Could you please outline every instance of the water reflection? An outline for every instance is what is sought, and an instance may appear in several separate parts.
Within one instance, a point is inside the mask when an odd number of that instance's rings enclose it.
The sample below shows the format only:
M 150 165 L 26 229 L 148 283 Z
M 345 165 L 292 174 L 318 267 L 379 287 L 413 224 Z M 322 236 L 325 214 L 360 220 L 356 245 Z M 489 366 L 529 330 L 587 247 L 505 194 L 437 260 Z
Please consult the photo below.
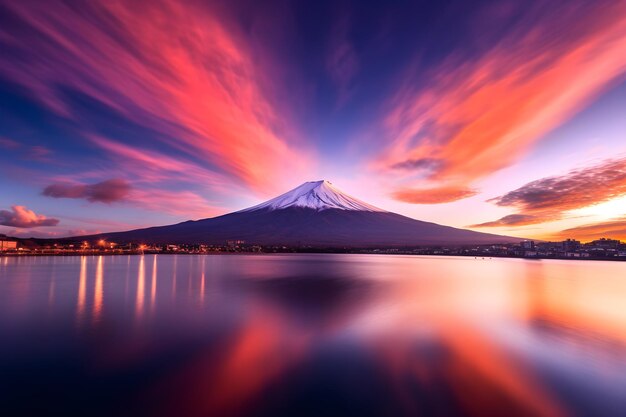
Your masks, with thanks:
M 54 302 L 54 301 L 55 282 L 54 277 L 50 280 L 48 295 L 48 301 L 50 308 Z
M 153 311 L 155 306 L 156 297 L 157 279 L 157 257 L 155 254 L 153 257 L 152 273 L 151 290 L 151 297 L 150 301 L 151 305 L 151 311 Z
M 97 261 L 95 283 L 94 290 L 93 313 L 93 320 L 98 321 L 102 312 L 103 304 L 103 274 L 104 276 L 103 267 L 103 256 L 98 256 Z
M 172 272 L 173 270 L 172 281 L 172 298 L 175 298 L 176 296 L 177 276 L 177 272 L 176 274 L 177 268 L 177 263 L 178 257 L 177 255 L 173 255 L 173 265 Z
M 135 308 L 136 314 L 136 318 L 140 319 L 143 313 L 144 306 L 145 290 L 145 260 L 144 255 L 140 255 L 139 260 L 138 272 L 137 277 L 137 290 Z
M 549 326 L 554 330 L 558 329 L 572 337 L 586 338 L 582 343 L 605 340 L 611 340 L 612 344 L 626 346 L 626 309 L 622 308 L 624 301 L 623 297 L 626 286 L 622 277 L 618 275 L 609 275 L 598 277 L 590 277 L 566 265 L 561 265 L 567 274 L 547 280 L 546 274 L 554 276 L 557 272 L 550 266 L 542 270 L 543 274 L 529 276 L 527 283 L 528 309 L 522 313 L 522 318 L 537 326 Z
M 77 319 L 79 322 L 82 321 L 85 311 L 86 294 L 87 276 L 87 259 L 84 255 L 80 259 L 80 266 L 79 281 L 77 303 Z
M 151 255 L 122 258 L 84 257 L 63 259 L 9 260 L 1 270 L 0 300 L 20 294 L 23 312 L 0 301 L 0 337 L 13 343 L 0 352 L 0 379 L 13 399 L 30 392 L 35 377 L 49 412 L 66 415 L 92 414 L 94 403 L 102 415 L 259 416 L 327 415 L 542 416 L 620 416 L 626 409 L 626 309 L 621 308 L 626 295 L 626 263 L 460 259 L 392 256 L 325 255 L 229 256 L 188 257 Z M 66 321 L 83 320 L 87 308 L 94 318 L 76 334 L 65 330 Z M 81 393 L 82 402 L 70 405 L 53 394 L 59 389 Z M 87 306 L 88 275 L 94 269 L 93 306 Z M 36 342 L 45 336 L 64 343 L 51 350 Z M 11 410 L 24 411 L 25 403 L 9 399 Z M 28 379 L 18 364 L 29 363 Z M 47 314 L 47 323 L 35 320 Z M 131 294 L 135 275 L 136 295 Z M 68 319 L 66 305 L 73 310 Z

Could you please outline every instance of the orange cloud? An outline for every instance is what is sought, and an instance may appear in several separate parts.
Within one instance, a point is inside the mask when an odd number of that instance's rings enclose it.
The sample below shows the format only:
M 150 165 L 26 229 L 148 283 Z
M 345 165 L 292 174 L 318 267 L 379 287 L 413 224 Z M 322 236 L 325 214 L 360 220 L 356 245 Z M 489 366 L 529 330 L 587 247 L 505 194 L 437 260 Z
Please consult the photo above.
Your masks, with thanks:
M 446 203 L 473 196 L 477 193 L 475 190 L 455 187 L 451 186 L 445 186 L 447 187 L 424 189 L 412 189 L 414 188 L 400 189 L 396 190 L 392 195 L 396 200 L 418 204 L 433 204 Z
M 384 124 L 385 134 L 390 140 L 382 157 L 376 161 L 375 167 L 396 176 L 411 167 L 413 161 L 441 161 L 430 165 L 425 177 L 430 187 L 448 188 L 452 183 L 471 188 L 471 184 L 513 163 L 544 135 L 565 121 L 595 98 L 626 72 L 626 2 L 614 1 L 594 7 L 571 3 L 563 7 L 542 10 L 541 18 L 530 12 L 494 46 L 477 60 L 462 62 L 452 57 L 439 67 L 427 81 L 418 83 L 411 77 L 407 79 L 400 92 L 393 99 Z M 408 177 L 408 181 L 415 184 L 414 178 Z M 417 83 L 428 87 L 414 87 Z M 460 194 L 459 199 L 467 196 Z
M 608 160 L 596 165 L 575 170 L 561 176 L 549 177 L 534 181 L 504 195 L 488 200 L 499 206 L 506 207 L 515 207 L 520 213 L 508 215 L 498 220 L 469 226 L 476 227 L 517 226 L 542 223 L 561 219 L 565 212 L 590 206 L 605 202 L 626 194 L 626 157 L 617 159 Z
M 31 2 L 13 2 L 6 5 L 20 22 L 19 30 L 2 33 L 3 43 L 14 50 L 36 50 L 38 54 L 24 54 L 23 60 L 0 60 L 0 73 L 8 79 L 27 88 L 32 94 L 58 113 L 71 118 L 73 114 L 61 95 L 59 87 L 79 92 L 109 107 L 133 122 L 162 133 L 162 142 L 194 157 L 203 159 L 239 182 L 258 191 L 278 191 L 284 178 L 305 172 L 312 162 L 300 143 L 293 139 L 295 135 L 268 92 L 262 66 L 255 60 L 244 35 L 228 24 L 226 18 L 208 6 L 165 0 L 139 2 L 95 1 L 78 9 L 61 2 L 46 8 Z
M 469 227 L 492 227 L 515 226 L 522 226 L 545 222 L 559 219 L 561 215 L 556 215 L 556 214 L 539 216 L 535 215 L 523 214 L 512 214 L 503 217 L 497 220 L 468 226 Z
M 572 228 L 566 229 L 556 234 L 553 238 L 563 239 L 566 238 L 574 238 L 583 241 L 589 241 L 601 238 L 609 238 L 626 241 L 626 217 L 609 221 L 584 225 Z

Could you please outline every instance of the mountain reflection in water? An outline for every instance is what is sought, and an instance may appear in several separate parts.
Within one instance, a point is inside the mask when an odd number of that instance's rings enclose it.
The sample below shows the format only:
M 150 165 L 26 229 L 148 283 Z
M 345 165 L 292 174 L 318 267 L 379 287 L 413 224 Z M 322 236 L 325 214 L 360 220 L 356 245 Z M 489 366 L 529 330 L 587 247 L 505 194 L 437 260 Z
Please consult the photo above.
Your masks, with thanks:
M 471 258 L 356 255 L 147 256 L 4 258 L 0 261 L 0 403 L 5 415 L 190 416 L 504 416 L 621 416 L 626 412 L 626 263 L 570 261 L 479 260 Z

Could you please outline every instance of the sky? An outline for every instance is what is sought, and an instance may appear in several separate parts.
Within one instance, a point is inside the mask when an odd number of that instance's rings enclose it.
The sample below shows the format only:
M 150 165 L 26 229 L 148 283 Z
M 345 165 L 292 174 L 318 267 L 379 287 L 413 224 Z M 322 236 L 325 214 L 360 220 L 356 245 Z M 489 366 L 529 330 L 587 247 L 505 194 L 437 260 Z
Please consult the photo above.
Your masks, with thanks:
M 0 233 L 21 237 L 57 237 L 123 230 L 217 216 L 262 202 L 308 181 L 326 179 L 345 192 L 384 209 L 418 219 L 485 232 L 545 240 L 613 238 L 626 239 L 626 4 L 623 0 L 449 1 L 176 1 L 172 0 L 0 1 Z

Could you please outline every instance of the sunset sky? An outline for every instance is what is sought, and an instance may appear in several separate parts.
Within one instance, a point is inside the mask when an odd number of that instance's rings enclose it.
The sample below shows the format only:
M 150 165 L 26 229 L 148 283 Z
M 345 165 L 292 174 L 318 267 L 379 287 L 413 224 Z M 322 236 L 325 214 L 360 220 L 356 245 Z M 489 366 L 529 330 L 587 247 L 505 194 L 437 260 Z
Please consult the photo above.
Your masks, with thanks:
M 54 237 L 122 230 L 216 216 L 261 202 L 308 181 L 326 179 L 345 192 L 384 209 L 428 221 L 485 232 L 540 239 L 615 237 L 626 240 L 626 0 L 451 1 L 439 2 L 286 1 L 22 1 L 0 0 L 0 233 L 22 237 Z

